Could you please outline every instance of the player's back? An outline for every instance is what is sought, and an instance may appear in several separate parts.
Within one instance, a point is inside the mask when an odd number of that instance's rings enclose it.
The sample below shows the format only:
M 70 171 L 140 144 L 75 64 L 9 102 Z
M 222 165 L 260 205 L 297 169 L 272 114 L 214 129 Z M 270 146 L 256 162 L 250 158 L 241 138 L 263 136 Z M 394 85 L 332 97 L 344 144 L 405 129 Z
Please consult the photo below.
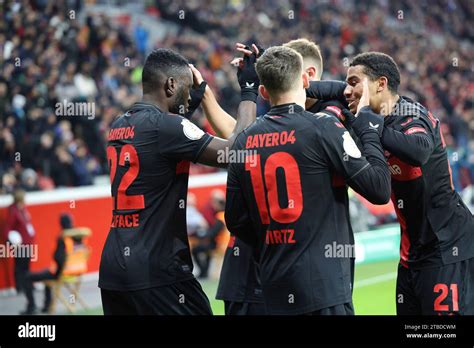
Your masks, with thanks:
M 224 257 L 216 298 L 227 301 L 238 302 L 261 303 L 263 299 L 261 292 L 261 286 L 253 255 L 253 248 L 239 239 L 238 237 L 232 235 Z M 326 101 L 318 100 L 306 110 L 312 114 L 324 111 L 333 113 L 339 117 L 341 113 L 338 101 Z M 332 185 L 338 200 L 343 201 L 348 203 L 347 186 L 341 175 L 334 172 L 332 175 Z M 355 140 L 359 140 L 351 134 L 355 133 L 349 129 L 348 130 Z M 354 266 L 355 257 L 352 260 L 352 271 Z M 354 273 L 352 272 L 352 284 L 354 277 Z M 346 129 L 349 126 L 345 125 Z
M 351 264 L 350 259 L 353 255 L 353 239 L 349 221 L 347 197 L 341 197 L 339 188 L 333 186 L 335 172 L 328 157 L 344 155 L 331 153 L 331 148 L 324 140 L 324 133 L 343 126 L 335 117 L 324 114 L 311 114 L 295 104 L 286 104 L 274 108 L 239 135 L 234 150 L 248 150 L 247 162 L 228 174 L 239 175 L 242 193 L 251 215 L 252 224 L 257 235 L 257 246 L 260 262 L 262 289 L 269 314 L 295 314 L 308 312 L 351 301 Z M 336 253 L 342 249 L 343 253 Z
M 185 206 L 187 191 L 189 160 L 195 160 L 210 137 L 182 117 L 162 112 L 154 105 L 145 103 L 137 103 L 126 113 L 113 122 L 108 138 L 107 156 L 110 169 L 111 188 L 113 199 L 113 216 L 109 233 L 102 255 L 99 286 L 110 290 L 134 290 L 170 284 L 182 280 L 192 278 L 192 265 L 186 231 Z

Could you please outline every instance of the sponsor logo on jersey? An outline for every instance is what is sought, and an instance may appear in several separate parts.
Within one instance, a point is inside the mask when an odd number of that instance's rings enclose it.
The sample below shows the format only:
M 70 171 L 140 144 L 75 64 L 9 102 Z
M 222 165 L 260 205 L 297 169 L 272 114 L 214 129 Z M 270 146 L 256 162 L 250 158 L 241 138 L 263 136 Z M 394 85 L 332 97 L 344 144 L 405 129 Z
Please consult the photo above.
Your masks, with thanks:
M 289 143 L 294 144 L 296 141 L 295 130 L 291 130 L 289 133 L 286 131 L 270 133 L 258 134 L 248 136 L 246 142 L 246 149 L 254 148 L 267 147 L 271 147 L 288 144 Z
M 108 136 L 108 141 L 121 140 L 134 138 L 134 126 L 130 127 L 125 127 L 115 128 L 110 130 Z

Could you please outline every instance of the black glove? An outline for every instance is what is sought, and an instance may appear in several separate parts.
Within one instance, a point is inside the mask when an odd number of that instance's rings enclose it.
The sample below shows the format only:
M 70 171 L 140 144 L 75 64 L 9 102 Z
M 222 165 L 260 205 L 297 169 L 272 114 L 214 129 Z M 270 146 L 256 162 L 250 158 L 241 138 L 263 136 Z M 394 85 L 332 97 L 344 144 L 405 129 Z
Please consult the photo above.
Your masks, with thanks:
M 257 74 L 255 68 L 255 63 L 257 59 L 264 51 L 264 49 L 258 46 L 259 50 L 259 55 L 257 56 L 254 52 L 249 56 L 245 55 L 242 63 L 239 67 L 237 73 L 238 81 L 241 88 L 241 101 L 249 100 L 255 102 L 256 102 L 258 94 L 258 89 L 260 82 Z M 250 49 L 248 46 L 246 49 Z
M 358 113 L 351 124 L 356 134 L 359 138 L 366 133 L 371 132 L 375 132 L 381 137 L 383 133 L 384 123 L 384 119 L 382 115 L 377 114 L 371 110 L 369 106 L 363 106 Z
M 262 56 L 265 51 L 265 48 L 257 44 L 256 45 L 256 46 L 259 51 L 258 56 L 257 54 L 257 59 L 261 56 Z
M 204 81 L 196 88 L 194 88 L 194 87 L 190 89 L 190 95 L 191 99 L 189 103 L 188 110 L 185 114 L 184 117 L 188 119 L 190 119 L 195 111 L 199 106 L 203 98 L 207 84 L 207 83 L 208 82 Z

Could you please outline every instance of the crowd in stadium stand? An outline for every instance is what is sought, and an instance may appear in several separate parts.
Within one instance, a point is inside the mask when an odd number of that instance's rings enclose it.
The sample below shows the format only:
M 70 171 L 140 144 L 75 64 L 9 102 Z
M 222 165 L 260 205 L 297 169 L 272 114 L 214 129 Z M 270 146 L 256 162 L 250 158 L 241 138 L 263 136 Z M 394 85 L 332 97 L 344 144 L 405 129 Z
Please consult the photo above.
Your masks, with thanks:
M 30 191 L 55 187 L 89 185 L 96 175 L 107 174 L 105 147 L 107 130 L 112 120 L 140 97 L 141 68 L 148 47 L 167 47 L 175 49 L 196 65 L 217 94 L 222 105 L 229 113 L 234 114 L 240 99 L 234 69 L 229 63 L 235 53 L 233 43 L 256 41 L 263 46 L 280 44 L 298 37 L 307 37 L 320 45 L 324 61 L 323 79 L 344 79 L 348 60 L 359 52 L 373 50 L 382 51 L 393 56 L 400 66 L 402 78 L 401 92 L 427 106 L 443 123 L 443 131 L 449 150 L 455 185 L 459 190 L 474 183 L 474 85 L 472 74 L 474 26 L 466 24 L 473 14 L 468 0 L 422 1 L 374 1 L 355 5 L 354 1 L 337 1 L 319 2 L 308 0 L 276 2 L 268 0 L 258 1 L 208 1 L 162 0 L 156 2 L 150 14 L 179 25 L 179 32 L 167 35 L 157 42 L 149 42 L 146 28 L 121 25 L 104 15 L 88 14 L 85 21 L 71 19 L 71 9 L 78 12 L 82 9 L 67 7 L 61 2 L 23 1 L 16 4 L 6 2 L 0 12 L 0 74 L 0 169 L 3 193 L 9 193 L 18 185 Z M 94 105 L 93 114 L 78 116 L 58 112 L 58 104 L 64 101 L 87 102 Z M 192 120 L 210 131 L 201 113 L 197 112 Z

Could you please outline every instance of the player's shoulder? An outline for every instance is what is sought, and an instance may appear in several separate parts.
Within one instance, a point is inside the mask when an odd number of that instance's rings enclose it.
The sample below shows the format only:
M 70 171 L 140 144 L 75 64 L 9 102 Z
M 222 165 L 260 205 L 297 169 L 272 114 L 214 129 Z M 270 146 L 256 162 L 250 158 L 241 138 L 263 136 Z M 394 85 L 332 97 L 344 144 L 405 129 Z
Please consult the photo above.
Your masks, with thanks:
M 159 134 L 162 135 L 175 137 L 178 139 L 186 140 L 186 138 L 193 141 L 201 139 L 207 133 L 195 124 L 188 119 L 180 115 L 172 113 L 163 113 L 157 118 L 158 125 L 157 129 Z
M 420 103 L 408 97 L 404 96 L 400 96 L 400 100 L 396 105 L 394 111 L 399 115 L 403 117 L 419 117 L 428 113 L 428 110 Z
M 345 128 L 338 118 L 332 114 L 324 111 L 320 111 L 315 113 L 304 111 L 301 115 L 304 120 L 310 124 L 312 131 L 319 133 L 323 133 L 329 129 L 334 127 L 341 128 Z
M 235 139 L 233 147 L 235 148 L 240 147 L 238 148 L 243 147 L 245 146 L 246 138 L 250 135 L 260 133 L 264 130 L 262 122 L 264 122 L 263 117 L 259 117 L 252 123 L 246 127 L 241 131 L 237 135 Z
M 401 96 L 399 101 L 391 115 L 399 116 L 397 118 L 397 122 L 401 127 L 406 128 L 415 127 L 413 126 L 419 125 L 423 126 L 429 129 L 434 129 L 436 126 L 438 121 L 431 113 L 427 108 L 420 103 L 411 99 L 411 98 L 405 96 Z
M 183 128 L 190 129 L 191 132 L 193 128 L 199 128 L 190 121 L 184 117 L 178 114 L 173 113 L 168 111 L 162 111 L 156 106 L 152 104 L 142 103 L 144 104 L 139 110 L 143 118 L 150 122 L 155 126 L 158 131 L 164 131 L 169 132 L 170 130 Z
M 134 104 L 122 114 L 115 119 L 112 123 L 112 127 L 116 126 L 119 127 L 125 123 L 127 124 L 142 125 L 146 127 L 150 126 L 150 123 L 156 124 L 159 120 L 166 112 L 163 112 L 157 107 L 155 105 L 143 102 L 134 103 Z

